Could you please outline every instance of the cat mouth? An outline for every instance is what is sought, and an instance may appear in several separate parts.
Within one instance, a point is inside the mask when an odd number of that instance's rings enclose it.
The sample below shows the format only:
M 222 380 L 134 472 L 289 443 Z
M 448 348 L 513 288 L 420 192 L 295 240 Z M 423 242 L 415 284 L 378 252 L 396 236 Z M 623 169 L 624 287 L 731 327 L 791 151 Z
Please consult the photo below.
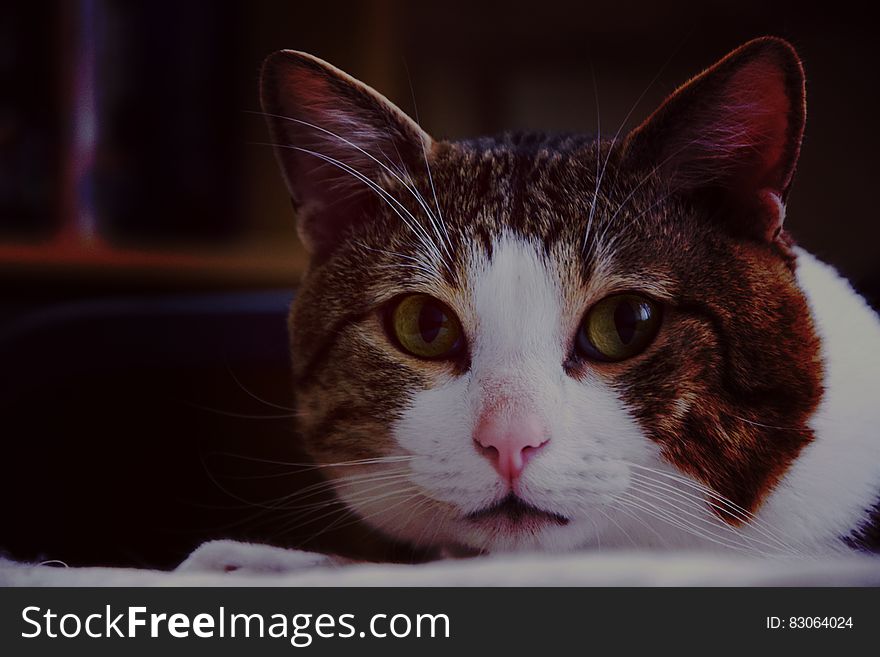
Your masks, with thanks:
M 539 508 L 526 502 L 512 492 L 499 501 L 476 511 L 466 514 L 465 519 L 474 522 L 499 522 L 506 523 L 515 527 L 526 526 L 533 526 L 543 524 L 554 524 L 558 526 L 564 526 L 569 523 L 569 519 L 557 513 Z

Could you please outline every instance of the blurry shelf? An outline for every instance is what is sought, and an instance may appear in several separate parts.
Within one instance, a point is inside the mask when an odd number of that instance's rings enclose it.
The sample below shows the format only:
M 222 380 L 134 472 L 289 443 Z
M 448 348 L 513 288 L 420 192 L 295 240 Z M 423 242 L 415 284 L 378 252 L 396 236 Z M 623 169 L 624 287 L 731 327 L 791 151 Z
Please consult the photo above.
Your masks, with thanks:
M 278 253 L 276 247 L 271 250 L 257 246 L 210 250 L 205 248 L 185 250 L 133 249 L 110 247 L 100 243 L 53 242 L 45 244 L 21 245 L 0 244 L 0 279 L 49 276 L 57 280 L 61 276 L 94 281 L 172 284 L 176 282 L 188 284 L 232 285 L 236 287 L 291 287 L 296 284 L 305 267 L 305 256 L 296 249 L 285 255 Z

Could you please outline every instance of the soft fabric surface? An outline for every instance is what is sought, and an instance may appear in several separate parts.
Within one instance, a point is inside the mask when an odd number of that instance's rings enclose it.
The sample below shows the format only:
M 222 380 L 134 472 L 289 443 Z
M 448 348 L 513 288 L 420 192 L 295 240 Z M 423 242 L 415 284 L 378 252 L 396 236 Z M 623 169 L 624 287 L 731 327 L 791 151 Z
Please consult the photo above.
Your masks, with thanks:
M 0 561 L 0 585 L 5 586 L 880 586 L 880 558 L 854 555 L 804 560 L 752 558 L 693 553 L 594 552 L 559 555 L 545 554 L 493 556 L 460 560 L 450 560 L 421 565 L 343 564 L 322 555 L 227 541 L 214 541 L 201 546 L 173 572 L 104 568 L 69 568 Z

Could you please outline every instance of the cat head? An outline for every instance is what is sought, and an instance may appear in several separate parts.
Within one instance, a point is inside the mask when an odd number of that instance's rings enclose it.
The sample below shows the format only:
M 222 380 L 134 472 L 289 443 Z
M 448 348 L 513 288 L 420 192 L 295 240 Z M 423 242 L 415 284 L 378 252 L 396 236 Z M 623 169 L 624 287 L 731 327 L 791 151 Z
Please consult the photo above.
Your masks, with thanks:
M 798 57 L 785 41 L 766 37 L 744 45 L 675 91 L 644 123 L 621 139 L 523 134 L 459 141 L 436 141 L 381 95 L 323 61 L 300 52 L 280 51 L 267 58 L 262 75 L 262 103 L 311 264 L 297 293 L 290 320 L 299 435 L 316 461 L 324 466 L 341 500 L 364 521 L 394 537 L 423 545 L 454 545 L 479 550 L 554 548 L 683 537 L 730 536 L 746 525 L 812 436 L 806 422 L 822 394 L 819 346 L 804 297 L 795 282 L 796 257 L 783 224 L 785 203 L 797 161 L 805 120 L 804 76 Z M 703 530 L 683 511 L 715 524 Z

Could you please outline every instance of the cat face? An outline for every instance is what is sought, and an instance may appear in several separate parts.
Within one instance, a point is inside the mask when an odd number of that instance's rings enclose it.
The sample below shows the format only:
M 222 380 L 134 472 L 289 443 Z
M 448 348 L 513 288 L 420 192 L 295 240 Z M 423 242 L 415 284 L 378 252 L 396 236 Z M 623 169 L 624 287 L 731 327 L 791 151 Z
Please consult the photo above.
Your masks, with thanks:
M 747 44 L 677 91 L 650 119 L 622 140 L 527 134 L 455 142 L 435 141 L 381 96 L 322 61 L 286 50 L 269 57 L 263 71 L 263 105 L 312 263 L 294 301 L 290 322 L 299 434 L 316 461 L 324 465 L 341 499 L 366 522 L 392 536 L 422 545 L 454 545 L 477 550 L 562 549 L 591 544 L 652 544 L 682 538 L 745 546 L 739 536 L 812 435 L 806 424 L 821 395 L 821 363 L 808 307 L 793 277 L 796 261 L 781 223 L 804 123 L 803 78 L 798 58 L 784 41 L 764 39 Z

